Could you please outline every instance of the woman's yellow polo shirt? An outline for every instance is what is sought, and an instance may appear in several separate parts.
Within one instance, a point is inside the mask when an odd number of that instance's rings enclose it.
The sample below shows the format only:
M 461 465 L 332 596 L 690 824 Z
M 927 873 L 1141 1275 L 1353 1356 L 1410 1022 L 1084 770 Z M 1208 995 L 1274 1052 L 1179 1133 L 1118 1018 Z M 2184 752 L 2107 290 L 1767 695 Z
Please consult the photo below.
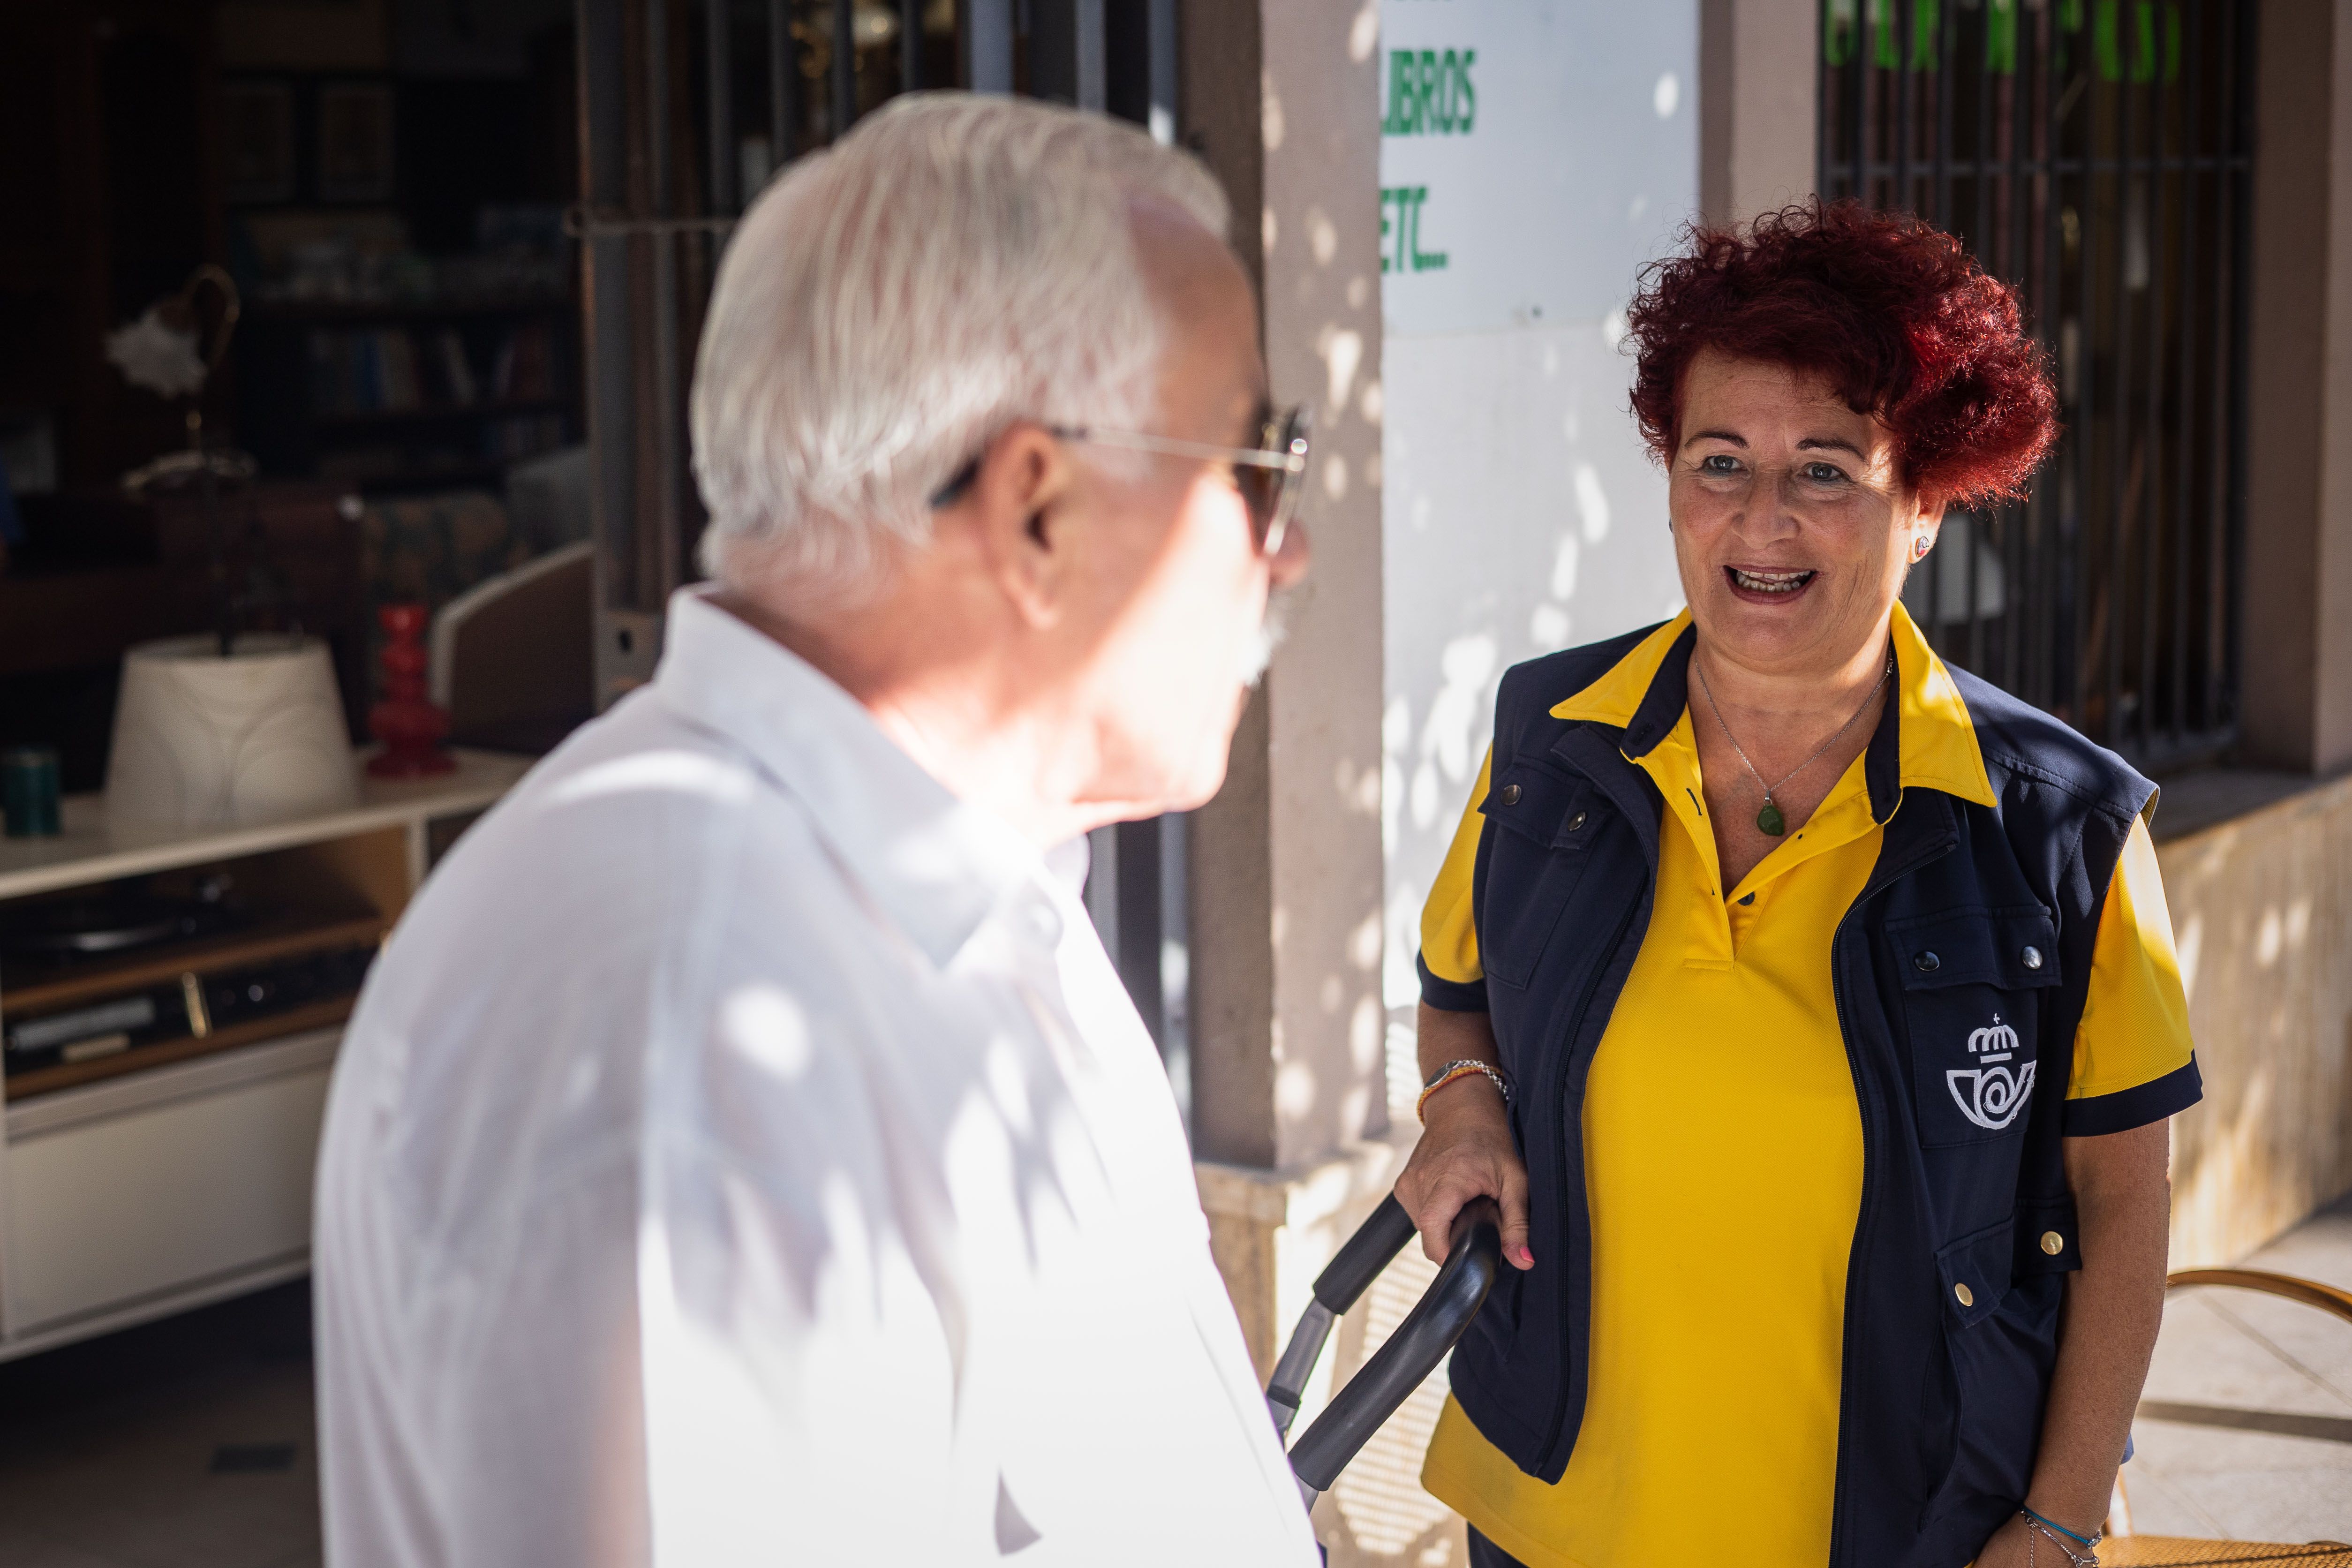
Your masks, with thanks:
M 1875 865 L 1881 840 L 1857 758 L 1818 810 L 1733 889 L 1723 889 L 1687 708 L 1670 736 L 1640 760 L 1665 801 L 1653 919 L 1592 1064 L 1584 1103 L 1585 1182 L 1592 1226 L 1590 1393 L 1577 1442 L 1558 1486 L 1530 1478 L 1490 1445 L 1449 1398 L 1425 1462 L 1423 1485 L 1530 1568 L 1668 1568 L 1720 1563 L 1722 1541 L 1738 1539 L 1743 1562 L 1817 1564 L 1829 1556 L 1839 1417 L 1844 1289 L 1864 1170 L 1858 1107 L 1830 979 L 1831 940 Z M 2070 1099 L 2114 1093 L 2158 1079 L 2190 1060 L 2186 1008 L 2153 848 L 2144 824 L 2135 826 L 2105 900 L 2071 1069 Z M 1899 605 L 1895 613 L 1902 783 L 1994 805 L 1964 700 Z M 1487 778 L 1485 769 L 1423 914 L 1423 961 L 1438 978 L 1465 984 L 1481 979 L 1470 886 Z M 1647 638 L 1606 678 L 1553 710 L 1554 716 L 1626 725 L 1688 616 Z

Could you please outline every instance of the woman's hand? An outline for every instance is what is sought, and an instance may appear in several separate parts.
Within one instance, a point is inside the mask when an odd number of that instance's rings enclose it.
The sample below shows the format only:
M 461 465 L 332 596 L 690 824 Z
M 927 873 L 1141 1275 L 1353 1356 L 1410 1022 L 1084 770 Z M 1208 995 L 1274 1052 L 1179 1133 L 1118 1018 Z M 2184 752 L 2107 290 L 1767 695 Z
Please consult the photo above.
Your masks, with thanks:
M 1396 1185 L 1396 1195 L 1418 1226 L 1424 1254 L 1438 1264 L 1446 1258 L 1454 1219 L 1463 1206 L 1482 1195 L 1495 1198 L 1502 1215 L 1501 1237 L 1503 1256 L 1521 1270 L 1533 1267 L 1528 1235 L 1526 1171 L 1513 1142 L 1504 1100 L 1485 1075 L 1474 1074 L 1444 1086 L 1425 1101 L 1424 1131 Z M 1486 1015 L 1447 1013 L 1423 1005 L 1420 1013 L 1421 1057 L 1429 1068 L 1454 1060 L 1497 1060 L 1491 1031 Z

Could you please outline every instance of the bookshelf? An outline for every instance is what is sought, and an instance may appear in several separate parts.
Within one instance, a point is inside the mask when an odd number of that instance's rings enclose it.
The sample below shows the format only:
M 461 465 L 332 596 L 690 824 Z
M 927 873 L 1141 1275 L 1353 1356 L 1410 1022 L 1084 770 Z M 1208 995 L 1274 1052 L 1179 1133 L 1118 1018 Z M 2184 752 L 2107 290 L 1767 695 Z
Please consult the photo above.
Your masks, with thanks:
M 509 467 L 580 438 L 575 307 L 561 297 L 423 303 L 310 301 L 259 301 L 247 312 L 241 367 L 242 430 L 267 471 L 312 476 L 373 491 L 499 483 Z

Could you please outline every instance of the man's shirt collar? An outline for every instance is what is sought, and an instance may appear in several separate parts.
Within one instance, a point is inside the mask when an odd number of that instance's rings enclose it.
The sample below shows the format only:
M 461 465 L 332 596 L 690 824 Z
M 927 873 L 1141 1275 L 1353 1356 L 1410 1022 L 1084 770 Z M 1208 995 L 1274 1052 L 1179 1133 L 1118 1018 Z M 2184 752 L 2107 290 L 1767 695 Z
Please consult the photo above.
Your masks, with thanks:
M 1972 718 L 1950 673 L 1898 601 L 1893 611 L 1892 637 L 1896 663 L 1895 700 L 1888 704 L 1865 752 L 1864 772 L 1874 819 L 1883 823 L 1892 816 L 1905 787 L 1929 787 L 1986 807 L 1996 806 Z M 1643 757 L 1672 731 L 1688 702 L 1688 665 L 1696 637 L 1687 608 L 1648 636 L 1596 682 L 1549 710 L 1554 718 L 1594 722 L 1623 730 L 1620 751 L 1631 761 Z
M 1031 844 L 996 815 L 957 797 L 898 746 L 849 693 L 782 644 L 711 602 L 707 587 L 680 589 L 669 601 L 665 649 L 653 685 L 658 699 L 680 716 L 740 746 L 802 805 L 815 831 L 886 914 L 937 964 L 945 966 L 1008 895 L 1045 877 L 1044 859 Z

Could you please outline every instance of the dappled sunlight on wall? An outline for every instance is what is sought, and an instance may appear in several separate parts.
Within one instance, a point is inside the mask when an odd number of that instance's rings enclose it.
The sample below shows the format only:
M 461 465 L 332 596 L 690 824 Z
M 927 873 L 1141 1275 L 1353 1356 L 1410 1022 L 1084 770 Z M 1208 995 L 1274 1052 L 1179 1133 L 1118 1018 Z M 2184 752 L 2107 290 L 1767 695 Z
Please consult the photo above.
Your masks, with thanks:
M 2206 1099 L 2175 1121 L 2173 1268 L 2233 1263 L 2352 1184 L 2352 781 L 2338 781 L 2158 847 Z

